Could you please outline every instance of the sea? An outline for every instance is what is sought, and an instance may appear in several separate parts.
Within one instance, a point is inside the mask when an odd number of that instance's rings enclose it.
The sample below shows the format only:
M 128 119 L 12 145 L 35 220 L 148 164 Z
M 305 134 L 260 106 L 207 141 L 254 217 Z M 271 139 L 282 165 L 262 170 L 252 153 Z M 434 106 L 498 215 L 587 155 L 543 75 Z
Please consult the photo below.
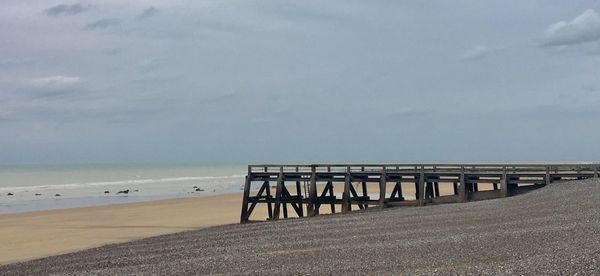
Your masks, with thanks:
M 239 164 L 179 164 L 175 165 L 141 164 L 97 164 L 95 165 L 0 165 L 0 214 L 91 206 L 148 201 L 153 200 L 179 198 L 202 197 L 230 193 L 242 192 L 247 166 Z

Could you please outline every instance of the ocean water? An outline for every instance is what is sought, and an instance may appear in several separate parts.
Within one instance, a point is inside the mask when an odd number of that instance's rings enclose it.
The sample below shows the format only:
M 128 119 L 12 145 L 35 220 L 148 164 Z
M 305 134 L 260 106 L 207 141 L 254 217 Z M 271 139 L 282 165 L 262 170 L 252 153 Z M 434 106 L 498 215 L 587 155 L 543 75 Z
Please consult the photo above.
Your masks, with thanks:
M 184 165 L 59 165 L 43 166 L 39 165 L 17 166 L 0 166 L 0 213 L 10 213 L 30 211 L 79 207 L 173 198 L 200 197 L 228 193 L 239 192 L 243 189 L 245 174 L 248 168 L 244 165 L 222 165 L 186 164 Z M 125 190 L 130 190 L 127 194 L 117 193 Z

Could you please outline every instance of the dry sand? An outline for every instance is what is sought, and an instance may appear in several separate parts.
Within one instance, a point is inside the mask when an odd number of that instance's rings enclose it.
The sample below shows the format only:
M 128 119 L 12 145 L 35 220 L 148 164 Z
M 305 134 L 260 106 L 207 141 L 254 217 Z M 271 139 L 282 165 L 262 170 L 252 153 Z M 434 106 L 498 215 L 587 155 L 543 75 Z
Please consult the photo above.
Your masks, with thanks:
M 125 204 L 56 210 L 0 215 L 0 264 L 3 264 L 70 252 L 112 243 L 124 242 L 147 237 L 205 227 L 239 222 L 239 218 L 241 203 L 241 194 L 228 194 L 210 197 L 175 199 Z M 257 212 L 257 216 L 265 212 Z

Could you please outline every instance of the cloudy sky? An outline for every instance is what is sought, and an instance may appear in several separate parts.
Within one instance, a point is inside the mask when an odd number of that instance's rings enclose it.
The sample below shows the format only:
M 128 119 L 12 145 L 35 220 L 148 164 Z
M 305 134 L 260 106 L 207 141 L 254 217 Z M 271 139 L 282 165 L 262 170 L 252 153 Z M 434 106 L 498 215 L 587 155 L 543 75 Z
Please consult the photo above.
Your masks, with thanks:
M 600 160 L 600 2 L 596 1 L 443 1 L 131 1 L 41 1 L 2 0 L 0 11 L 0 163 L 192 162 L 329 161 L 510 160 Z

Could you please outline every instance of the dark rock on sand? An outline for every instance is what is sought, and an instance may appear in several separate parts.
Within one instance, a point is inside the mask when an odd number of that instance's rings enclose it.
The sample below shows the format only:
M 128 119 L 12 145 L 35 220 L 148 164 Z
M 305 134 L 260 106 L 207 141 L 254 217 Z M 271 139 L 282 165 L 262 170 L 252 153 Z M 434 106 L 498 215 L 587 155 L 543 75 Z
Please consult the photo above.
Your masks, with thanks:
M 204 189 L 196 188 L 196 190 L 195 191 L 199 192 L 204 191 Z
M 8 194 L 7 192 L 7 196 L 13 196 L 14 194 L 9 192 Z
M 128 194 L 129 193 L 129 189 L 126 190 L 118 191 L 117 194 Z
M 41 196 L 43 194 L 40 193 L 36 193 L 35 196 Z
M 55 194 L 55 197 L 57 197 L 61 196 L 61 194 Z
M 111 192 L 107 190 L 103 192 L 106 194 L 109 194 Z
M 585 180 L 552 184 L 526 194 L 507 198 L 457 204 L 385 209 L 371 208 L 360 212 L 256 223 L 227 225 L 155 237 L 16 264 L 0 266 L 0 275 L 142 275 L 253 274 L 276 275 L 286 274 L 337 275 L 343 274 L 470 275 L 599 275 L 600 268 L 600 179 Z

